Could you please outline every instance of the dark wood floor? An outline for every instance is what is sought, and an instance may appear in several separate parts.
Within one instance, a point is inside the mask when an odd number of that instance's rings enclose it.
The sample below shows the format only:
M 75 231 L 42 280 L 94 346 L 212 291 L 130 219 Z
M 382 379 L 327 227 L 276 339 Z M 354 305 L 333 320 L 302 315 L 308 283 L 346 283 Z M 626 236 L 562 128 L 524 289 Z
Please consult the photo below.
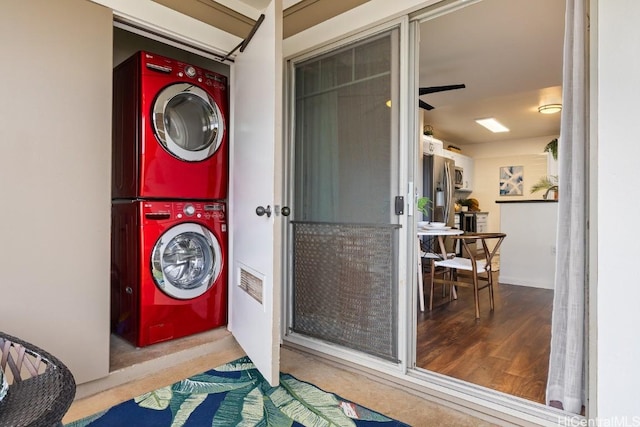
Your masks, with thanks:
M 472 289 L 458 289 L 458 299 L 450 303 L 448 296 L 443 299 L 437 287 L 433 312 L 428 312 L 428 292 L 426 312 L 418 314 L 417 366 L 425 369 L 544 404 L 550 346 L 551 315 L 553 298 L 553 290 L 511 285 L 500 284 L 496 286 L 495 300 L 496 306 L 494 311 L 490 312 L 488 289 L 480 290 L 480 319 L 475 320 Z M 428 290 L 429 276 L 425 275 L 425 290 Z

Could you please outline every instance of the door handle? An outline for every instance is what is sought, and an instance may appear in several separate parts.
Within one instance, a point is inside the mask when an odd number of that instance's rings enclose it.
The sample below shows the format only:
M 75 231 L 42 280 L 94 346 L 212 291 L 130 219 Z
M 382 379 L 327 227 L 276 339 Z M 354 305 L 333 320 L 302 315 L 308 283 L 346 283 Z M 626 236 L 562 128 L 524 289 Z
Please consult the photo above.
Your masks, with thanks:
M 290 208 L 286 206 L 284 206 L 281 208 L 281 212 L 282 216 L 286 216 L 285 217 L 290 215 Z
M 404 205 L 405 205 L 403 196 L 396 196 L 395 199 L 395 214 L 398 215 L 403 215 L 404 213 Z
M 268 206 L 265 208 L 262 206 L 258 206 L 256 209 L 256 213 L 258 216 L 262 216 L 266 214 L 268 218 L 270 217 L 272 212 L 271 209 L 270 205 L 266 205 Z

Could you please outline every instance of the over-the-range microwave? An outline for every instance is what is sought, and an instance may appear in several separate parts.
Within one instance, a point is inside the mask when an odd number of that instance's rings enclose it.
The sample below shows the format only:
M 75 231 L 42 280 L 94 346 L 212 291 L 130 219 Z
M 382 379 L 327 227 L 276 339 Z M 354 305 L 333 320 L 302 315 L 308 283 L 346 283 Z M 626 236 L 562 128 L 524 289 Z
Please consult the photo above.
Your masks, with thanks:
M 454 188 L 459 189 L 463 188 L 464 176 L 464 172 L 462 167 L 456 166 L 454 170 Z

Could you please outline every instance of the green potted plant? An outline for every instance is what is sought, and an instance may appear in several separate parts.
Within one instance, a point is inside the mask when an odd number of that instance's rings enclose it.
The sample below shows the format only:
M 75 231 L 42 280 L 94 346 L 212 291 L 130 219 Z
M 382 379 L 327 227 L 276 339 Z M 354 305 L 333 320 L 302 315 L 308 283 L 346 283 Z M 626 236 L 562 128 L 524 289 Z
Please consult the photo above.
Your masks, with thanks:
M 539 179 L 539 181 L 531 187 L 531 194 L 543 190 L 547 190 L 542 198 L 547 199 L 551 191 L 554 191 L 554 197 L 557 201 L 558 195 L 558 180 L 557 176 L 544 176 Z
M 554 160 L 557 160 L 557 150 L 558 138 L 555 138 L 549 142 L 544 148 L 544 152 L 548 152 L 551 153 Z
M 431 199 L 428 197 L 420 197 L 417 201 L 417 209 L 420 213 L 421 211 L 425 217 L 429 217 L 429 210 L 431 209 L 432 203 Z
M 432 200 L 428 197 L 420 197 L 417 201 L 416 206 L 417 210 L 423 214 L 425 219 L 430 217 L 430 211 L 432 208 Z M 419 227 L 424 225 L 429 221 L 418 221 L 418 225 Z

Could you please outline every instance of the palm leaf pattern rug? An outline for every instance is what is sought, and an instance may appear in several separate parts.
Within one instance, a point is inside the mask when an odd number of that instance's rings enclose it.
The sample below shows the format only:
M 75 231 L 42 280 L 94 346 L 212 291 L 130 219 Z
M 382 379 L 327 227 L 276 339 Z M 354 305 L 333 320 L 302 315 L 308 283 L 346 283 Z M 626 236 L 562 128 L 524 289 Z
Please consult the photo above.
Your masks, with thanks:
M 272 387 L 261 375 L 247 356 L 214 369 L 137 397 L 99 413 L 66 425 L 68 427 L 95 427 L 118 426 L 155 427 L 252 426 L 269 427 L 308 426 L 312 427 L 335 426 L 372 426 L 387 427 L 407 425 L 320 389 L 308 383 L 299 380 L 288 374 L 280 373 L 280 386 Z

